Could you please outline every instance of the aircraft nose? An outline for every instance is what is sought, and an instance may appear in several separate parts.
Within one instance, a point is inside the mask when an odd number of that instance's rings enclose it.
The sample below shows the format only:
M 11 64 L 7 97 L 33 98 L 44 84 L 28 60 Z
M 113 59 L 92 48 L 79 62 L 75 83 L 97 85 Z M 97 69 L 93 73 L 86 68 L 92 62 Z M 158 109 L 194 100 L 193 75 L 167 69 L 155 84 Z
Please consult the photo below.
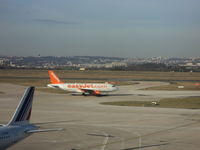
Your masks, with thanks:
M 51 84 L 48 84 L 47 87 L 52 87 Z

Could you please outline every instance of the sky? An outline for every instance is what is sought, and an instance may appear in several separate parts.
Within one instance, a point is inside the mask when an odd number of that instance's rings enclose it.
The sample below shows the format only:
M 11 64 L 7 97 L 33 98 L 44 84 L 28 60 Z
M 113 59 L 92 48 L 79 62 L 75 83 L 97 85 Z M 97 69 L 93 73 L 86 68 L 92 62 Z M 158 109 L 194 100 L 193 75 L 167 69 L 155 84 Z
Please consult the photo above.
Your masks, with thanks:
M 151 57 L 155 56 L 172 57 L 191 57 L 200 56 L 200 0 L 0 0 L 0 55 L 15 56 L 45 56 L 94 56 L 129 57 Z

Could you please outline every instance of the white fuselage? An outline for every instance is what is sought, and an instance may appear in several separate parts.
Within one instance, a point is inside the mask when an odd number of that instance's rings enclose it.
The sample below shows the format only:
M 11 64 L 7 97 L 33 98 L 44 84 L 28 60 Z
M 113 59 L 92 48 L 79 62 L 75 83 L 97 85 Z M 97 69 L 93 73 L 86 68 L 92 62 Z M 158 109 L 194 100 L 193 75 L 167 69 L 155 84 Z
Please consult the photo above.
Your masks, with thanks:
M 105 83 L 60 83 L 58 84 L 48 84 L 48 87 L 54 88 L 58 88 L 64 90 L 72 92 L 78 92 L 83 93 L 85 89 L 86 90 L 97 91 L 103 92 L 107 92 L 116 91 L 117 89 L 118 88 L 114 85 Z
M 7 125 L 3 126 L 0 126 L 0 150 L 3 150 L 18 142 L 23 139 L 32 134 L 29 133 L 27 133 L 25 132 L 29 130 L 33 130 L 37 129 L 37 127 L 33 125 L 29 124 L 27 125 L 21 125 L 5 126 Z

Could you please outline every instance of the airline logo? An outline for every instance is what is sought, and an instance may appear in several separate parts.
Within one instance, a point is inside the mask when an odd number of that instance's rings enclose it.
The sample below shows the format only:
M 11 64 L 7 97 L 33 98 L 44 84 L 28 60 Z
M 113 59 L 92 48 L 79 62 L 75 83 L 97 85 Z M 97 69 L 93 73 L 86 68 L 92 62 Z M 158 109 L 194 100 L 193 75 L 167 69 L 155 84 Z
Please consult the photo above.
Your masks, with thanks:
M 34 92 L 34 88 L 32 86 L 29 92 L 26 97 L 24 102 L 16 119 L 15 122 L 27 120 L 29 120 L 31 115 L 32 105 L 33 96 Z
M 105 84 L 68 84 L 67 87 L 70 88 L 77 88 L 81 89 L 88 88 L 107 88 L 109 87 Z
M 32 107 L 32 104 L 33 96 L 35 88 L 33 87 L 29 87 L 25 92 L 20 102 L 20 103 L 17 108 L 12 118 L 9 123 L 11 126 L 11 124 L 15 124 L 17 122 L 29 121 L 30 119 Z

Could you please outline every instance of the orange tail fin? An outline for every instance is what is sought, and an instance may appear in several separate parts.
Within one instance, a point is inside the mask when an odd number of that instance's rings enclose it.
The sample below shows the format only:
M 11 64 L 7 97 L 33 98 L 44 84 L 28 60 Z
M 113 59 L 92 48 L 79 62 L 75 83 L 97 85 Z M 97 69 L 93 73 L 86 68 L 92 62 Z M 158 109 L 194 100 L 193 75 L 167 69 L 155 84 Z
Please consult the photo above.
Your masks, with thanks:
M 48 72 L 50 79 L 51 84 L 55 84 L 64 83 L 60 81 L 60 80 L 53 71 L 49 70 Z

